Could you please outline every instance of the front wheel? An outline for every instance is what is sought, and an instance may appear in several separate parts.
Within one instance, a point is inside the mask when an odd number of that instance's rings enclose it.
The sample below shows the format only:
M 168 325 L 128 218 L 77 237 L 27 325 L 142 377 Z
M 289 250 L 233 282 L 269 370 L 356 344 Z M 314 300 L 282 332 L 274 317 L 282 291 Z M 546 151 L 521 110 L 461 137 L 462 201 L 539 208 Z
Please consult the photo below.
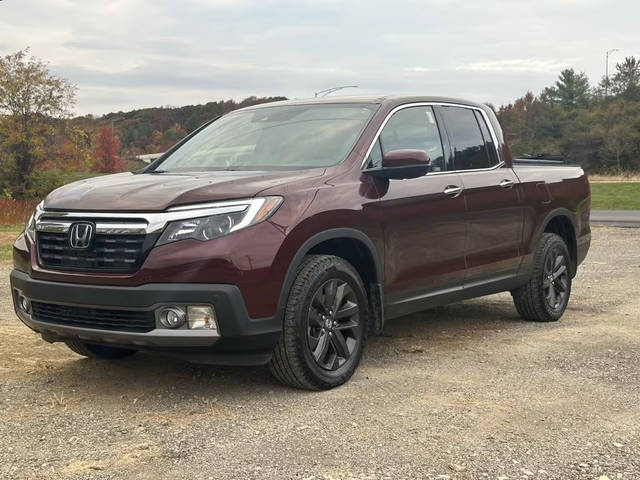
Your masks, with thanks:
M 571 262 L 568 249 L 564 241 L 560 236 L 550 233 L 543 233 L 534 255 L 533 274 L 529 281 L 523 286 L 511 292 L 517 311 L 524 320 L 547 322 L 559 320 L 567 307 L 571 291 Z
M 299 270 L 288 297 L 285 314 L 282 337 L 268 366 L 272 374 L 283 383 L 298 388 L 313 390 L 329 389 L 344 383 L 352 376 L 358 365 L 363 351 L 368 318 L 367 298 L 362 281 L 356 270 L 342 258 L 326 255 L 310 255 L 305 260 Z

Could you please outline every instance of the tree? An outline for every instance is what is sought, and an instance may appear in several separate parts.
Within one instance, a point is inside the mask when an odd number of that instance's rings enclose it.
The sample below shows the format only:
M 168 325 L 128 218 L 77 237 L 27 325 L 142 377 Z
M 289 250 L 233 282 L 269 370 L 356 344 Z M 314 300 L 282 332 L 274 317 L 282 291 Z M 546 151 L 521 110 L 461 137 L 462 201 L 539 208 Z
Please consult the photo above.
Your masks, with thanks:
M 112 173 L 121 170 L 122 166 L 122 162 L 119 156 L 119 142 L 118 138 L 114 136 L 113 130 L 107 126 L 102 126 L 98 128 L 95 141 L 94 154 L 96 163 L 95 167 L 99 172 L 108 173 Z
M 512 104 L 499 108 L 498 117 L 501 123 L 505 126 L 506 136 L 513 151 L 519 154 L 547 154 L 559 152 L 558 141 L 562 133 L 564 116 L 561 106 L 555 104 L 542 101 L 531 92 L 527 92 L 524 96 L 518 99 Z
M 627 58 L 621 63 L 616 64 L 616 71 L 611 80 L 611 89 L 614 94 L 622 96 L 628 100 L 640 101 L 640 61 L 637 60 L 632 56 Z
M 91 139 L 89 134 L 83 130 L 77 127 L 67 126 L 64 132 L 64 136 L 58 140 L 58 150 L 54 167 L 66 172 L 73 172 L 86 171 L 90 167 L 92 162 Z
M 607 107 L 595 112 L 596 117 L 592 127 L 601 133 L 603 148 L 604 165 L 612 163 L 610 159 L 615 159 L 615 168 L 619 173 L 630 167 L 629 163 L 635 159 L 640 148 L 640 103 L 627 101 L 623 98 L 617 98 Z
M 47 64 L 37 58 L 30 55 L 27 49 L 0 58 L 0 168 L 17 196 L 24 197 L 29 188 L 32 175 L 38 165 L 55 146 L 50 140 L 55 133 L 55 120 L 67 118 L 75 102 L 76 87 L 67 80 L 55 76 L 50 73 Z
M 173 126 L 166 130 L 163 135 L 164 139 L 172 144 L 185 137 L 187 134 L 186 130 L 178 123 L 174 123 Z
M 583 72 L 577 73 L 572 69 L 565 69 L 560 74 L 554 86 L 545 88 L 540 97 L 541 101 L 548 103 L 558 103 L 566 108 L 574 108 L 586 105 L 589 99 L 589 92 L 590 88 L 588 79 Z

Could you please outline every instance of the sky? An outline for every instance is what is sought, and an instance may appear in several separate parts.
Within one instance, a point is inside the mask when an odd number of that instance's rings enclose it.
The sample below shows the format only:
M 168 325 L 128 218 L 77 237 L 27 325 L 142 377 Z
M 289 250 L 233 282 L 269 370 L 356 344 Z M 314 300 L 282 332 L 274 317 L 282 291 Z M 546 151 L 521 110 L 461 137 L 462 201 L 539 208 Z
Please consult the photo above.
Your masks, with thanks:
M 256 96 L 312 97 L 316 91 L 339 85 L 359 85 L 344 94 L 417 94 L 452 96 L 499 105 L 511 102 L 529 90 L 535 93 L 554 82 L 561 69 L 569 67 L 585 72 L 593 83 L 597 83 L 605 71 L 605 50 L 618 48 L 611 56 L 610 70 L 626 56 L 640 57 L 640 2 L 636 0 L 420 0 L 367 1 L 351 0 L 0 0 L 0 57 L 30 46 L 31 54 L 46 60 L 55 74 L 67 78 L 78 86 L 76 114 L 98 114 L 157 106 L 177 106 Z

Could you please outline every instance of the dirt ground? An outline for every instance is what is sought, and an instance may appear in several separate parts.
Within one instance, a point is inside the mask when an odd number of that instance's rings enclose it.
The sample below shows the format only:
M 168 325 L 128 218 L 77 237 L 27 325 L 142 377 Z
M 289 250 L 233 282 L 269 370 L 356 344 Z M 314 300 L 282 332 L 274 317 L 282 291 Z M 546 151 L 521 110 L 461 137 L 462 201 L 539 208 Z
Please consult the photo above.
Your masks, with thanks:
M 594 228 L 592 249 L 575 282 L 570 306 L 560 323 L 532 324 L 518 319 L 509 294 L 496 295 L 420 313 L 390 322 L 383 336 L 370 339 L 360 369 L 348 384 L 332 391 L 316 393 L 297 391 L 278 385 L 263 368 L 227 368 L 198 366 L 147 354 L 112 363 L 82 359 L 59 344 L 50 346 L 16 320 L 9 301 L 8 264 L 0 267 L 0 478 L 41 479 L 210 479 L 410 479 L 640 479 L 640 229 Z

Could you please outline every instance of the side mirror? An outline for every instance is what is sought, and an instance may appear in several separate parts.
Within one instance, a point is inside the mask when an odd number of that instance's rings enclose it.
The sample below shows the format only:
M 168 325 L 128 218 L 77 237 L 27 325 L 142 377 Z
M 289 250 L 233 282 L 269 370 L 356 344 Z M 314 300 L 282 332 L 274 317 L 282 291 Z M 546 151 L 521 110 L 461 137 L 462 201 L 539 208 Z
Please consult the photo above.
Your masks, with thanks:
M 382 159 L 382 164 L 380 168 L 365 170 L 363 173 L 386 179 L 403 179 L 416 178 L 424 175 L 430 171 L 430 160 L 426 151 L 413 149 L 399 149 L 386 152 Z

